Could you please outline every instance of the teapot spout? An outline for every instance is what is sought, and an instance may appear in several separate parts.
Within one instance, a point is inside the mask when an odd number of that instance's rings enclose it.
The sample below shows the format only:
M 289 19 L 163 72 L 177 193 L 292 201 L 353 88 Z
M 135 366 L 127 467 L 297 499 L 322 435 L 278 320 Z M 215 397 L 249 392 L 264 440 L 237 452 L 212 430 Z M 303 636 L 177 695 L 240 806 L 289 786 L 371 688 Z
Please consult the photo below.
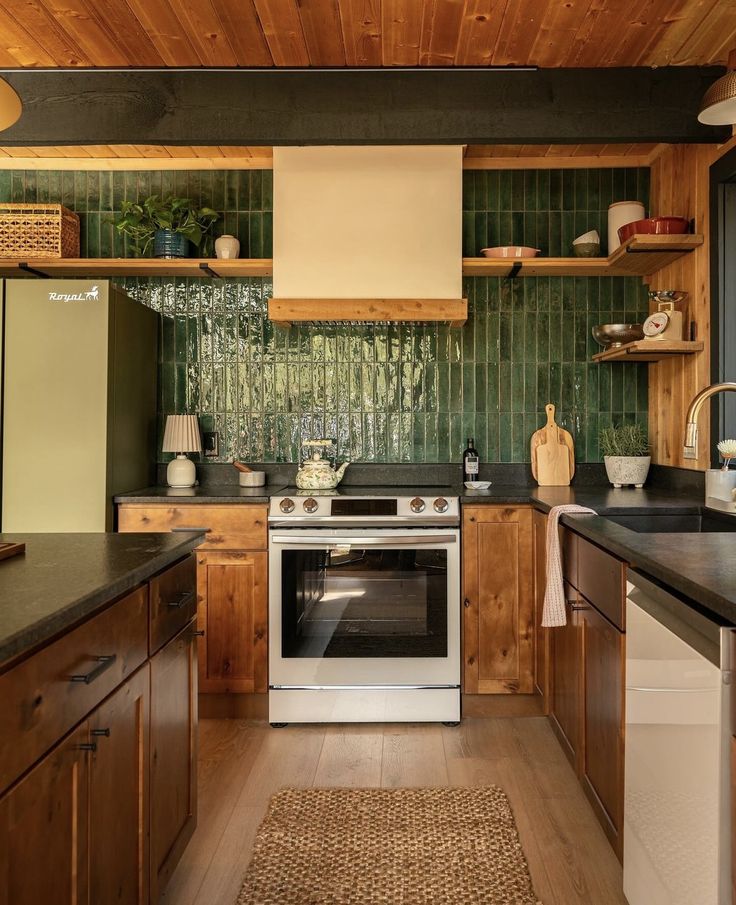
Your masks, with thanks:
M 350 463 L 345 461 L 336 471 L 336 478 L 337 482 L 341 481 L 343 477 L 346 470 Z

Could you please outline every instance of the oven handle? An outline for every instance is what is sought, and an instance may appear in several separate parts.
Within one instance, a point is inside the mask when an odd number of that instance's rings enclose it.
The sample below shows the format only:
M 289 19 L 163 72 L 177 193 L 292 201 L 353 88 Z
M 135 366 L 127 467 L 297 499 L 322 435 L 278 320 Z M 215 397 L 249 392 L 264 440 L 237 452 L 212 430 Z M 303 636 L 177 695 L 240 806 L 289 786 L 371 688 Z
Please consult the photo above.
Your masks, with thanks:
M 457 535 L 412 535 L 390 536 L 363 536 L 341 537 L 331 536 L 327 538 L 316 535 L 300 535 L 295 533 L 290 535 L 272 534 L 271 539 L 274 544 L 295 545 L 315 545 L 321 548 L 329 548 L 343 546 L 349 546 L 359 548 L 366 546 L 412 546 L 434 544 L 448 544 L 457 542 Z

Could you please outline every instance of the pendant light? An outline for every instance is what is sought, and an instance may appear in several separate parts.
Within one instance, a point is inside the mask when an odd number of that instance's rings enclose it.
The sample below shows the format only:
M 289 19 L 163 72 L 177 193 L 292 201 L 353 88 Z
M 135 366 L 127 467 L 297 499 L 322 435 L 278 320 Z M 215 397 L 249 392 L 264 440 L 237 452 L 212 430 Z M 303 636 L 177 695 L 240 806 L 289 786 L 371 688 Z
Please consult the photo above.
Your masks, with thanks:
M 729 55 L 728 62 L 728 72 L 711 85 L 704 95 L 698 119 L 702 123 L 709 125 L 731 125 L 736 124 L 736 50 L 732 50 Z
M 15 123 L 20 118 L 22 111 L 22 104 L 18 95 L 12 86 L 6 81 L 0 78 L 0 131 L 7 129 Z

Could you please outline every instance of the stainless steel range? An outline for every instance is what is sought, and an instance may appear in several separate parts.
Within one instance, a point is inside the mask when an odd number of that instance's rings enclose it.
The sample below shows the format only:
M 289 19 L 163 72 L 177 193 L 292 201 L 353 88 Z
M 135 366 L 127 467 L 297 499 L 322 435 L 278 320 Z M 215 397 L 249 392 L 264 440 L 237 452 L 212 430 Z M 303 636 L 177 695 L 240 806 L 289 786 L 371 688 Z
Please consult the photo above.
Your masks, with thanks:
M 293 722 L 456 721 L 460 720 L 460 577 L 459 500 L 447 490 L 424 488 L 397 496 L 395 489 L 349 487 L 335 492 L 288 491 L 271 499 L 269 517 L 270 581 L 269 608 L 269 720 L 275 725 Z

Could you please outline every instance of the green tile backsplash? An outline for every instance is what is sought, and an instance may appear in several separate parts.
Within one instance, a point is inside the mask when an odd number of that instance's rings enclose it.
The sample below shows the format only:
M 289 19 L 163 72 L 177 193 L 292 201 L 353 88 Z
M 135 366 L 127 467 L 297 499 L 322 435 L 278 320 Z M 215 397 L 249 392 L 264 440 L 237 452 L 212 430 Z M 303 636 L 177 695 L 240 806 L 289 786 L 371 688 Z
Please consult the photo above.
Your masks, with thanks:
M 558 420 L 573 433 L 579 462 L 599 462 L 598 427 L 622 420 L 647 421 L 647 368 L 636 364 L 592 365 L 589 357 L 597 350 L 589 329 L 597 323 L 640 320 L 647 312 L 647 292 L 639 278 L 544 277 L 516 279 L 468 278 L 463 282 L 471 313 L 462 331 L 440 326 L 293 327 L 289 332 L 272 326 L 265 314 L 271 279 L 130 279 L 123 282 L 129 293 L 162 313 L 160 356 L 160 423 L 169 412 L 197 412 L 205 429 L 219 430 L 222 459 L 235 456 L 247 461 L 295 461 L 303 437 L 336 436 L 341 457 L 378 462 L 443 462 L 459 460 L 467 436 L 473 435 L 484 462 L 528 462 L 530 434 L 544 423 L 544 405 L 550 400 L 558 406 Z M 113 257 L 127 253 L 109 222 L 121 199 L 173 191 L 211 205 L 224 214 L 216 230 L 240 236 L 243 256 L 271 256 L 272 174 L 270 170 L 214 172 L 169 171 L 134 173 L 0 171 L 0 200 L 63 201 L 82 217 L 82 254 Z M 635 197 L 648 203 L 648 169 L 464 172 L 464 254 L 474 255 L 487 244 L 519 243 L 540 247 L 545 255 L 569 254 L 569 242 L 580 233 L 597 227 L 606 246 L 606 209 L 611 200 Z

